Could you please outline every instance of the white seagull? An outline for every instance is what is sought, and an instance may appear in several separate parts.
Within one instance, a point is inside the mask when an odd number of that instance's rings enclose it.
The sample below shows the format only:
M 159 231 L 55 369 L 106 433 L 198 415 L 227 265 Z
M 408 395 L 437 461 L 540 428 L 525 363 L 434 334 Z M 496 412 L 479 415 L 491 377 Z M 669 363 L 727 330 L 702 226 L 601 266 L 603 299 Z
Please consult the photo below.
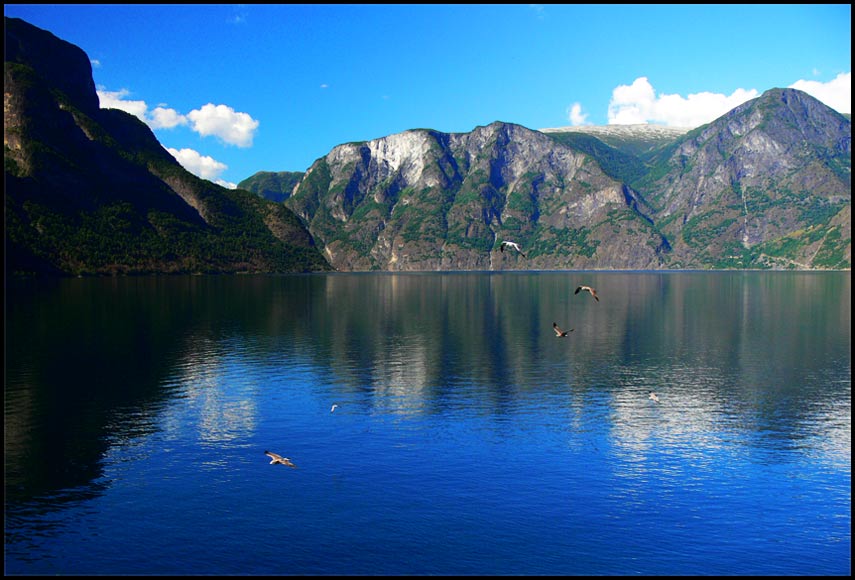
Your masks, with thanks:
M 330 412 L 331 413 L 335 411 L 335 410 L 338 406 L 337 404 L 333 404 L 331 407 Z
M 522 251 L 517 243 L 510 241 L 502 241 L 500 245 L 500 252 L 504 252 L 506 246 L 513 248 L 519 252 L 523 257 L 527 257 Z
M 568 333 L 574 331 L 574 329 L 569 329 L 571 330 L 567 331 L 562 330 L 554 321 L 553 325 L 553 329 L 556 333 L 556 337 L 567 337 Z
M 585 285 L 581 285 L 576 288 L 574 294 L 578 294 L 579 292 L 583 290 L 588 292 L 594 297 L 596 301 L 599 301 L 599 299 L 594 288 Z
M 296 468 L 296 465 L 293 464 L 289 458 L 280 455 L 270 451 L 263 452 L 271 458 L 270 464 L 280 464 L 285 465 L 289 467 Z
M 658 403 L 659 401 L 659 399 L 656 393 L 654 392 L 650 392 L 649 395 L 649 399 L 653 401 Z

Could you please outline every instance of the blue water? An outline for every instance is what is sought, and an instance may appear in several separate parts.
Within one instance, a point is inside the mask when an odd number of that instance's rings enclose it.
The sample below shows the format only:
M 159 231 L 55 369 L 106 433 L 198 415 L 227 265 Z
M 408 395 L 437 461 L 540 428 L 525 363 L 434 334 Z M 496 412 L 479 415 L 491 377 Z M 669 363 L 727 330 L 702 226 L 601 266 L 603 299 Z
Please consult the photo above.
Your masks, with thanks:
M 24 282 L 7 288 L 5 565 L 7 574 L 289 574 L 848 575 L 851 570 L 851 303 L 850 273 L 683 273 L 547 272 L 543 273 L 327 274 L 292 276 L 142 278 Z M 269 464 L 266 448 L 291 458 L 297 469 Z M 596 286 L 601 301 L 572 291 L 579 282 Z M 575 331 L 559 340 L 550 328 L 553 322 Z

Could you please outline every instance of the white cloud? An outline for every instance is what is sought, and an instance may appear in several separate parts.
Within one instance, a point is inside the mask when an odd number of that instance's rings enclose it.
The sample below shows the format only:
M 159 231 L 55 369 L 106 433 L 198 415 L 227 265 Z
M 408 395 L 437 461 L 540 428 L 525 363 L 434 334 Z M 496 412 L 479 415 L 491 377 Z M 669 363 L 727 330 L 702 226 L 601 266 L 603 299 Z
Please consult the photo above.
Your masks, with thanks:
M 669 126 L 696 127 L 712 121 L 748 100 L 755 98 L 760 94 L 755 90 L 736 89 L 730 96 L 715 93 L 705 92 L 691 94 L 685 98 L 676 94 L 663 94 L 657 95 L 646 77 L 639 77 L 630 85 L 621 85 L 614 89 L 608 108 L 608 124 L 636 124 L 655 123 Z
M 191 123 L 191 128 L 203 136 L 213 135 L 225 143 L 242 147 L 251 147 L 254 134 L 259 125 L 259 121 L 253 119 L 248 113 L 237 112 L 232 108 L 225 105 L 215 105 L 209 103 L 198 109 L 192 111 L 186 115 Z
M 587 118 L 587 114 L 582 112 L 581 104 L 577 102 L 572 104 L 567 110 L 567 117 L 573 126 L 585 125 Z
M 657 94 L 647 77 L 639 77 L 630 85 L 620 85 L 614 89 L 608 108 L 608 124 L 641 124 L 652 123 L 670 126 L 695 127 L 711 122 L 747 101 L 757 97 L 761 94 L 755 89 L 737 89 L 730 95 L 707 92 L 693 93 L 686 97 L 676 94 Z M 789 86 L 806 92 L 840 113 L 851 113 L 851 73 L 842 73 L 828 83 L 806 80 L 800 80 Z
M 238 112 L 228 106 L 209 103 L 184 115 L 173 109 L 160 105 L 150 111 L 145 101 L 139 100 L 126 100 L 129 90 L 123 89 L 119 91 L 97 90 L 101 108 L 114 108 L 123 110 L 138 117 L 152 129 L 170 129 L 180 125 L 189 125 L 192 130 L 203 136 L 215 136 L 226 144 L 241 147 L 250 147 L 259 123 L 246 113 Z
M 789 88 L 797 89 L 805 92 L 837 111 L 843 114 L 851 114 L 851 72 L 837 74 L 836 78 L 826 83 L 808 80 L 799 80 L 792 84 Z
M 147 122 L 152 129 L 170 129 L 180 125 L 184 125 L 188 124 L 187 118 L 171 108 L 167 108 L 158 106 L 149 113 Z
M 237 184 L 232 182 L 229 182 L 219 178 L 218 178 L 213 181 L 217 184 L 228 189 L 237 189 Z
M 99 60 L 97 59 L 91 59 L 90 62 L 92 67 L 95 68 L 100 68 L 101 66 L 101 64 Z
M 130 92 L 126 89 L 122 89 L 118 91 L 108 91 L 98 90 L 96 91 L 100 104 L 100 108 L 110 108 L 122 110 L 135 116 L 144 122 L 147 122 L 146 116 L 147 106 L 145 101 L 129 100 L 124 99 Z
M 172 148 L 167 148 L 167 151 L 188 171 L 201 178 L 209 180 L 231 189 L 235 189 L 237 185 L 218 178 L 229 167 L 223 163 L 218 161 L 208 156 L 204 156 L 192 149 L 187 148 L 183 148 L 179 150 Z
M 126 98 L 129 92 L 126 88 L 118 91 L 112 91 L 96 90 L 101 108 L 112 108 L 125 111 L 137 117 L 148 125 L 153 130 L 157 129 L 172 128 L 178 125 L 187 125 L 187 119 L 175 110 L 159 106 L 149 113 L 146 101 L 138 100 L 127 100 Z

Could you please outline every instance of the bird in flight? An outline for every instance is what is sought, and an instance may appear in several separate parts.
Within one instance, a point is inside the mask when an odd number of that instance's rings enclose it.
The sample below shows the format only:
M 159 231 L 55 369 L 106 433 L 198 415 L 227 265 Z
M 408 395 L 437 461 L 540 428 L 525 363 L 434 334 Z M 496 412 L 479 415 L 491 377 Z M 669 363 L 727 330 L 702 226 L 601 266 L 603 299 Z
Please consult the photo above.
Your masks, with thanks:
M 586 291 L 590 293 L 596 301 L 599 301 L 599 299 L 594 288 L 585 285 L 581 285 L 576 288 L 574 294 L 578 294 L 581 291 Z
M 504 252 L 506 246 L 513 248 L 519 252 L 523 257 L 526 257 L 525 253 L 523 253 L 518 244 L 514 242 L 510 241 L 502 241 L 500 245 L 500 252 Z
M 338 406 L 337 404 L 333 404 L 331 407 L 330 412 L 331 413 L 335 411 L 335 410 Z
M 553 329 L 556 333 L 556 337 L 567 337 L 568 333 L 574 331 L 574 329 L 571 329 L 567 331 L 562 330 L 554 321 L 553 325 Z
M 658 403 L 659 401 L 659 399 L 656 393 L 654 392 L 650 392 L 649 395 L 649 399 L 653 401 Z
M 285 457 L 270 451 L 263 452 L 271 458 L 270 464 L 280 464 L 285 465 L 289 467 L 295 468 L 296 467 L 289 458 Z

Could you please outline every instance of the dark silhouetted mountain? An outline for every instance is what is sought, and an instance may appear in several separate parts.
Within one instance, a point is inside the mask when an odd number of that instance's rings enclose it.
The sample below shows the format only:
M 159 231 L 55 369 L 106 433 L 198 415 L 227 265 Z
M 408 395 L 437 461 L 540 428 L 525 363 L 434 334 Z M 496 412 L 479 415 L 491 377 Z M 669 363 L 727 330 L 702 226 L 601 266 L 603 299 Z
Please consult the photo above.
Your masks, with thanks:
M 17 18 L 5 18 L 6 58 L 4 64 L 4 147 L 6 235 L 6 273 L 89 274 L 286 272 L 330 269 L 306 228 L 290 210 L 244 190 L 229 190 L 188 173 L 159 143 L 149 128 L 137 118 L 120 110 L 100 109 L 89 61 L 83 50 Z

